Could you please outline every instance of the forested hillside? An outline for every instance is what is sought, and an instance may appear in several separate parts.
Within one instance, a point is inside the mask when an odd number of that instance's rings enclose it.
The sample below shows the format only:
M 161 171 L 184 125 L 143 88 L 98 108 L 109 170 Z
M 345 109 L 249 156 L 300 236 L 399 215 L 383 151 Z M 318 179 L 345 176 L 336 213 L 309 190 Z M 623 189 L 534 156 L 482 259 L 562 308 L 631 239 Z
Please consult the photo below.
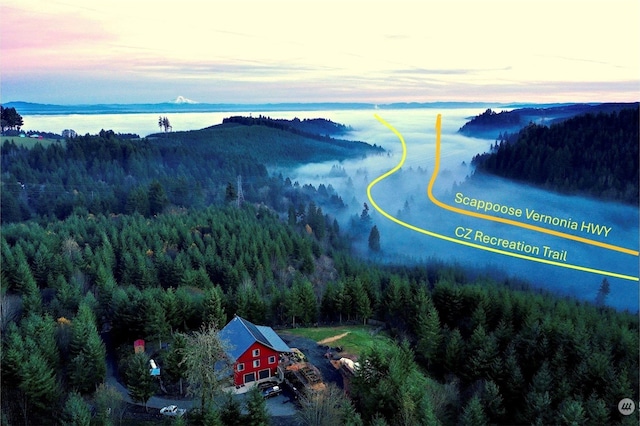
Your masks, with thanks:
M 639 131 L 639 110 L 637 107 L 607 114 L 585 114 L 548 127 L 534 124 L 528 126 L 507 140 L 501 140 L 491 152 L 476 156 L 473 161 L 478 172 L 484 172 L 541 186 L 548 189 L 566 193 L 586 195 L 599 198 L 614 200 L 637 205 L 639 188 L 639 153 L 638 149 Z
M 543 108 L 535 107 L 519 108 L 497 112 L 490 109 L 474 117 L 459 129 L 460 133 L 470 136 L 494 139 L 499 137 L 499 135 L 516 133 L 523 128 L 530 124 L 550 125 L 559 123 L 576 116 L 583 115 L 588 113 L 594 115 L 601 113 L 610 113 L 637 106 L 638 103 L 604 103 L 600 104 L 577 104 L 561 105 Z
M 259 125 L 276 128 L 289 131 L 320 140 L 326 140 L 326 136 L 344 134 L 350 130 L 346 125 L 334 122 L 330 120 L 318 118 L 314 119 L 305 119 L 301 120 L 297 118 L 291 120 L 281 119 L 276 119 L 260 115 L 259 117 L 251 117 L 235 116 L 224 119 L 222 123 L 236 123 L 246 125 Z
M 106 352 L 128 353 L 132 340 L 170 341 L 174 332 L 194 330 L 211 318 L 223 324 L 235 314 L 265 325 L 313 324 L 319 321 L 362 321 L 372 317 L 386 322 L 389 334 L 407 343 L 395 353 L 368 352 L 362 356 L 380 360 L 371 365 L 381 380 L 354 385 L 352 395 L 357 411 L 367 424 L 378 416 L 396 425 L 399 412 L 421 425 L 420 419 L 437 418 L 443 424 L 479 424 L 472 418 L 500 424 L 555 423 L 556 419 L 589 420 L 594 424 L 616 424 L 623 419 L 612 402 L 628 396 L 638 398 L 638 316 L 526 290 L 514 290 L 488 279 L 468 280 L 462 271 L 442 265 L 392 269 L 359 261 L 345 254 L 333 254 L 332 273 L 318 263 L 338 231 L 325 221 L 325 237 L 309 234 L 302 225 L 313 217 L 286 225 L 267 210 L 245 206 L 145 218 L 141 216 L 75 216 L 43 226 L 3 225 L 2 246 L 3 317 L 3 384 L 3 411 L 15 422 L 22 422 L 24 407 L 31 422 L 50 416 L 50 407 L 64 403 L 66 392 L 74 388 L 89 399 L 105 377 Z M 184 375 L 171 350 L 151 344 L 154 358 L 164 367 L 166 387 Z M 429 386 L 412 387 L 404 370 L 418 383 L 428 380 Z M 416 404 L 405 406 L 397 399 L 400 395 Z M 107 347 L 100 337 L 109 336 Z
M 638 313 L 619 312 L 604 306 L 610 284 L 604 280 L 596 303 L 585 303 L 528 289 L 525 281 L 469 277 L 460 267 L 435 262 L 411 266 L 378 264 L 354 257 L 349 247 L 356 232 L 364 239 L 375 223 L 367 214 L 352 219 L 354 229 L 343 230 L 330 212 L 345 206 L 332 186 L 301 185 L 281 176 L 268 176 L 267 167 L 280 154 L 287 163 L 377 152 L 376 148 L 347 149 L 340 143 L 324 142 L 270 127 L 229 123 L 203 132 L 164 134 L 140 141 L 120 139 L 109 130 L 30 150 L 5 142 L 2 148 L 2 234 L 0 238 L 2 377 L 1 424 L 117 424 L 123 395 L 107 383 L 109 369 L 121 380 L 134 400 L 143 405 L 153 394 L 184 396 L 188 374 L 183 360 L 184 336 L 211 322 L 224 325 L 235 313 L 255 323 L 276 327 L 380 321 L 379 331 L 394 339 L 390 349 L 373 347 L 363 352 L 348 400 L 339 392 L 328 406 L 339 409 L 339 424 L 367 425 L 600 424 L 637 424 L 637 417 L 620 415 L 616 402 L 627 397 L 638 400 Z M 221 406 L 209 418 L 188 414 L 189 424 L 236 423 L 229 406 Z M 148 378 L 150 356 L 162 367 L 162 383 Z M 237 202 L 236 175 L 242 174 L 246 203 Z M 146 352 L 135 356 L 131 347 L 135 339 L 146 339 Z M 285 134 L 289 153 L 278 151 Z
M 306 162 L 339 160 L 379 153 L 381 149 L 364 143 L 337 140 L 318 135 L 310 137 L 262 125 L 225 124 L 198 131 L 158 134 L 142 140 L 122 139 L 111 131 L 102 131 L 97 135 L 85 135 L 44 147 L 38 144 L 31 150 L 7 141 L 2 144 L 2 223 L 15 222 L 36 217 L 65 218 L 75 209 L 84 209 L 93 214 L 116 214 L 138 212 L 146 216 L 157 214 L 168 206 L 200 208 L 212 204 L 222 204 L 235 196 L 238 175 L 242 177 L 244 195 L 248 201 L 265 203 L 280 211 L 286 211 L 289 202 L 306 204 L 310 197 L 301 191 L 294 191 L 283 177 L 278 179 L 267 174 L 267 166 L 290 166 Z M 326 201 L 336 205 L 343 203 L 330 188 L 325 193 Z

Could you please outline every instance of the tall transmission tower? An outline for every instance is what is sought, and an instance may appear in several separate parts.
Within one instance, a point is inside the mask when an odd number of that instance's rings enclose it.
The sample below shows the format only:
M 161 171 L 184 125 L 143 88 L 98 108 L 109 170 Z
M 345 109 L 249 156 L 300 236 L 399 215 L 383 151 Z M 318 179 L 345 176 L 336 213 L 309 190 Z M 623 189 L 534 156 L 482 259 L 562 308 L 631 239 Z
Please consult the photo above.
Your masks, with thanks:
M 237 207 L 239 208 L 245 200 L 244 197 L 242 186 L 242 180 L 241 175 L 238 175 L 237 180 Z

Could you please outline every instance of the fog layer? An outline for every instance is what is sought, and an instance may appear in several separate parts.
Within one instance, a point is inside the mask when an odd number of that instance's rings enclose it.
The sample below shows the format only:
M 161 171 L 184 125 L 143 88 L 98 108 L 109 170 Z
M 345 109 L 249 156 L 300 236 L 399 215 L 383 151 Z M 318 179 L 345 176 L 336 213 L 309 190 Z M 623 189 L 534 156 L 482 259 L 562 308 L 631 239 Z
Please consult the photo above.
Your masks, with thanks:
M 348 206 L 347 211 L 335 212 L 344 230 L 361 213 L 364 203 L 370 204 L 365 190 L 372 180 L 395 167 L 401 160 L 402 148 L 398 138 L 374 117 L 376 113 L 402 134 L 407 144 L 407 158 L 401 170 L 378 184 L 372 189 L 372 196 L 379 207 L 400 220 L 417 227 L 459 240 L 460 228 L 484 235 L 527 244 L 543 249 L 544 245 L 566 256 L 560 263 L 638 277 L 638 257 L 529 230 L 449 212 L 433 204 L 427 196 L 426 189 L 434 168 L 435 154 L 435 123 L 437 114 L 442 114 L 441 165 L 433 191 L 438 200 L 452 206 L 470 209 L 455 202 L 457 192 L 473 199 L 502 204 L 576 222 L 580 226 L 590 223 L 611 229 L 607 235 L 596 235 L 579 229 L 573 230 L 519 218 L 525 222 L 638 251 L 638 207 L 630 206 L 579 197 L 564 196 L 496 178 L 489 178 L 463 183 L 472 172 L 471 159 L 475 154 L 487 151 L 494 141 L 467 137 L 457 134 L 457 130 L 471 117 L 484 112 L 480 109 L 428 109 L 382 110 L 264 112 L 258 111 L 173 114 L 169 116 L 174 131 L 199 129 L 220 123 L 225 116 L 261 114 L 278 118 L 325 118 L 351 126 L 353 130 L 342 138 L 378 144 L 387 150 L 386 154 L 353 161 L 308 164 L 293 170 L 276 170 L 302 184 L 332 184 Z M 498 275 L 521 278 L 543 288 L 593 301 L 604 277 L 611 283 L 611 292 L 607 299 L 608 304 L 620 309 L 638 310 L 638 282 L 585 271 L 574 270 L 488 252 L 421 234 L 399 225 L 370 208 L 373 223 L 380 229 L 382 253 L 376 255 L 377 260 L 391 262 L 410 262 L 434 259 L 453 262 L 481 271 L 490 271 Z M 103 128 L 122 133 L 136 133 L 142 136 L 161 130 L 157 127 L 157 114 L 106 114 L 96 115 L 24 116 L 25 129 L 55 131 L 73 127 L 79 134 L 96 133 Z M 367 232 L 363 232 L 357 248 L 367 255 Z M 341 166 L 341 173 L 332 172 L 332 166 Z
M 382 254 L 377 257 L 385 261 L 415 261 L 436 259 L 453 262 L 482 271 L 493 271 L 499 275 L 517 277 L 543 288 L 593 301 L 604 277 L 611 283 L 611 291 L 606 303 L 620 309 L 638 310 L 638 282 L 613 276 L 607 273 L 638 277 L 638 257 L 593 245 L 535 231 L 455 213 L 436 206 L 427 196 L 427 186 L 435 165 L 435 122 L 437 114 L 442 114 L 441 166 L 433 190 L 434 196 L 443 203 L 476 212 L 473 207 L 455 202 L 461 197 L 512 206 L 522 211 L 521 217 L 482 211 L 486 214 L 498 216 L 612 245 L 638 251 L 638 209 L 630 206 L 573 196 L 565 196 L 497 178 L 465 179 L 473 172 L 469 162 L 475 154 L 486 151 L 494 141 L 466 137 L 455 133 L 467 118 L 482 111 L 458 109 L 448 110 L 423 110 L 363 111 L 335 113 L 327 117 L 354 127 L 348 138 L 382 146 L 388 151 L 387 155 L 340 163 L 347 176 L 333 177 L 330 172 L 335 163 L 309 164 L 295 170 L 292 177 L 303 183 L 331 184 L 350 206 L 349 214 L 342 217 L 342 223 L 348 227 L 349 219 L 360 213 L 367 198 L 366 189 L 371 181 L 396 166 L 401 161 L 402 147 L 397 137 L 374 117 L 376 113 L 402 134 L 406 142 L 407 156 L 402 169 L 375 185 L 371 193 L 376 204 L 389 214 L 408 224 L 446 237 L 556 262 L 563 266 L 550 265 L 481 250 L 419 233 L 397 224 L 371 208 L 370 213 L 380 231 Z M 483 236 L 521 244 L 522 250 L 504 248 L 482 241 Z M 533 212 L 553 218 L 555 225 L 534 219 Z M 564 265 L 602 272 L 569 269 Z M 366 235 L 363 235 L 362 251 L 366 251 Z M 534 253 L 524 253 L 525 246 Z

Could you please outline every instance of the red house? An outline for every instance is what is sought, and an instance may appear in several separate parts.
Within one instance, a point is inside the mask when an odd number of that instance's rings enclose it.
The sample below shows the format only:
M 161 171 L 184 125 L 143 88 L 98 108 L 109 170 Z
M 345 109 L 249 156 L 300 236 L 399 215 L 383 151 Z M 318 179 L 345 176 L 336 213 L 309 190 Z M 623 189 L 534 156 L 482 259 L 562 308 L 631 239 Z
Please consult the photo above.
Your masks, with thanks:
M 280 353 L 292 351 L 270 327 L 255 325 L 239 316 L 235 316 L 220 332 L 219 337 L 228 344 L 227 354 L 233 363 L 234 384 L 237 386 L 278 378 L 278 369 Z

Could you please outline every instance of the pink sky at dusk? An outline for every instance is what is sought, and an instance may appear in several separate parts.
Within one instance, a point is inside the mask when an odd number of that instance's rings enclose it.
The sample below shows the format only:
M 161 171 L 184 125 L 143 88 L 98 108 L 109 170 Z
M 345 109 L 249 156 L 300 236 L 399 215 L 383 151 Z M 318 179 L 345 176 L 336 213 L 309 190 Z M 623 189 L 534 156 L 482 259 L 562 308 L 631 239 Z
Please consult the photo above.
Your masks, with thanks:
M 73 0 L 24 0 L 19 2 L 0 0 L 0 94 L 2 102 L 21 101 L 64 104 L 165 102 L 179 95 L 207 103 L 299 102 L 375 102 L 485 101 L 500 102 L 638 101 L 640 97 L 640 3 L 635 0 L 560 1 L 369 1 L 319 2 L 310 0 L 257 2 L 115 0 L 92 2 Z

